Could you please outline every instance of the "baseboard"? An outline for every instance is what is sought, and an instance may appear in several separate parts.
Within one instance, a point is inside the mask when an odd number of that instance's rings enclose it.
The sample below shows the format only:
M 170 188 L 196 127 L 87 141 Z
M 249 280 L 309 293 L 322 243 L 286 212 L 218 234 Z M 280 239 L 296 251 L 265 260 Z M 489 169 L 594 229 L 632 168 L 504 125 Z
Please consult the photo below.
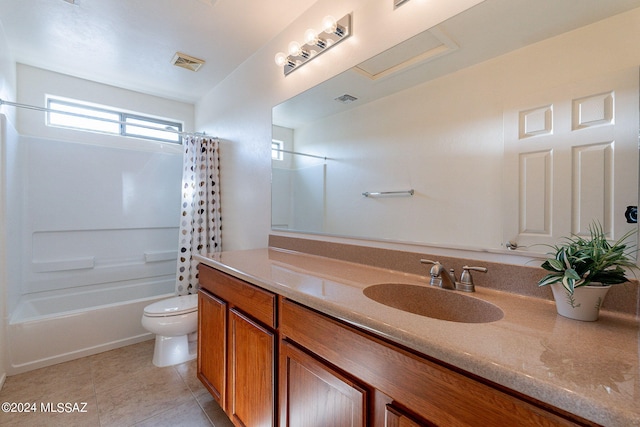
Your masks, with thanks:
M 9 375 L 15 375 L 69 361 L 89 356 L 122 347 L 138 343 L 149 340 L 154 339 L 156 335 L 149 333 L 143 334 L 90 347 L 80 349 L 70 352 L 18 365 L 9 365 Z

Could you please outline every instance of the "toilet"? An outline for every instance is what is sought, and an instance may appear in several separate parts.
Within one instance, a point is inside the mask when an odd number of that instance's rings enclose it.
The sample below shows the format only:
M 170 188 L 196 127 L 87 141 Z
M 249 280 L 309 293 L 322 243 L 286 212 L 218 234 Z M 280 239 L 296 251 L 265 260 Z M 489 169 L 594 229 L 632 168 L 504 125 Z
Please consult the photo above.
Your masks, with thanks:
M 153 303 L 145 307 L 142 318 L 142 326 L 150 332 L 156 334 L 154 352 L 152 361 L 155 366 L 162 367 L 178 364 L 194 359 L 197 351 L 190 351 L 188 342 L 196 340 L 198 299 L 197 294 L 186 295 L 174 297 Z

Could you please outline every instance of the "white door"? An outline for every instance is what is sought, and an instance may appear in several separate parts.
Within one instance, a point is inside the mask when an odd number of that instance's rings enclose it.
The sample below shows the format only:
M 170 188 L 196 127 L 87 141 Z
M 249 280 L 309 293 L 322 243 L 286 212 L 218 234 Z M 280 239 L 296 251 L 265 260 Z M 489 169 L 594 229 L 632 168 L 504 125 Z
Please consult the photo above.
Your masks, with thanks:
M 516 243 L 522 250 L 546 253 L 549 247 L 535 245 L 557 243 L 563 236 L 588 234 L 588 227 L 594 220 L 600 222 L 609 238 L 618 239 L 626 232 L 636 228 L 636 224 L 627 224 L 625 217 L 626 206 L 637 205 L 638 188 L 639 73 L 638 67 L 617 72 L 598 78 L 531 94 L 517 105 L 509 106 L 504 111 L 505 159 L 504 168 L 504 240 Z

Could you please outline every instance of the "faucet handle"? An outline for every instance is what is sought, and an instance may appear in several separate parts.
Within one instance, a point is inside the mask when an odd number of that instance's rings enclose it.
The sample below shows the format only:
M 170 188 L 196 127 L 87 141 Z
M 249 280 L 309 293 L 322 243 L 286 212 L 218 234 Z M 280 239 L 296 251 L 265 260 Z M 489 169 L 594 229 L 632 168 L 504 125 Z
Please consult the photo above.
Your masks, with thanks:
M 420 259 L 421 264 L 433 264 L 433 266 L 430 270 L 430 274 L 432 278 L 433 277 L 439 276 L 441 272 L 444 267 L 442 265 L 439 261 L 435 261 L 424 259 Z
M 489 270 L 485 267 L 477 267 L 463 266 L 463 272 L 461 273 L 460 282 L 456 284 L 456 289 L 467 292 L 475 292 L 475 287 L 473 282 L 473 278 L 470 271 L 477 271 L 485 273 Z

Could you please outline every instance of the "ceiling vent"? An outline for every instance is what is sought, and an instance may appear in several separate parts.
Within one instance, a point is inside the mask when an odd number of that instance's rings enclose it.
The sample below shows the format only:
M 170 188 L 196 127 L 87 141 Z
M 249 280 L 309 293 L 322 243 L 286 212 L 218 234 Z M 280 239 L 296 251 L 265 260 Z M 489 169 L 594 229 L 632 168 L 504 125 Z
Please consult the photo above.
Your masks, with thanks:
M 173 65 L 187 69 L 193 71 L 197 71 L 205 64 L 204 60 L 193 57 L 180 52 L 177 52 L 174 56 L 171 62 Z
M 345 94 L 334 99 L 337 101 L 343 103 L 349 103 L 354 101 L 358 99 L 358 98 L 348 94 Z

